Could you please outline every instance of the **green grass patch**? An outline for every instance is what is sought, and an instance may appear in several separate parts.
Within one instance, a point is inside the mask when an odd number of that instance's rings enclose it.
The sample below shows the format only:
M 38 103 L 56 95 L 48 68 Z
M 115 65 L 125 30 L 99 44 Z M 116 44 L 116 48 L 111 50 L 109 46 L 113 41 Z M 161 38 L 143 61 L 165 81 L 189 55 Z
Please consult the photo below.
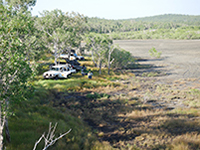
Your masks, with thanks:
M 58 109 L 54 108 L 48 104 L 41 104 L 43 98 L 49 101 L 54 98 L 50 91 L 46 91 L 46 94 L 43 90 L 42 93 L 36 93 L 36 100 L 34 96 L 30 101 L 26 101 L 17 106 L 13 108 L 14 115 L 9 117 L 9 126 L 11 138 L 11 144 L 5 144 L 7 150 L 23 150 L 32 149 L 35 143 L 44 132 L 48 133 L 49 123 L 52 122 L 54 126 L 57 121 L 58 125 L 56 131 L 56 137 L 72 128 L 72 131 L 58 142 L 50 149 L 91 149 L 93 146 L 93 144 L 96 140 L 95 136 L 93 136 L 89 127 L 85 124 L 79 118 L 71 116 L 68 112 L 62 112 Z M 43 141 L 39 144 L 37 149 L 42 149 L 43 144 L 42 144 Z M 38 99 L 38 94 L 42 96 L 40 102 Z

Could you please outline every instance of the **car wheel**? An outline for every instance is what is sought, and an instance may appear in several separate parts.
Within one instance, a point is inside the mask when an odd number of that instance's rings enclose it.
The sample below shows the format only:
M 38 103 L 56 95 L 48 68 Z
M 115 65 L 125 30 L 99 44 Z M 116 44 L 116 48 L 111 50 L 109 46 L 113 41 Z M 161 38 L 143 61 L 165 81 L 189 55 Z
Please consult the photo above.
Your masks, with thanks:
M 58 76 L 57 77 L 56 75 L 55 80 L 58 80 Z
M 48 79 L 48 75 L 46 75 L 45 74 L 44 79 Z

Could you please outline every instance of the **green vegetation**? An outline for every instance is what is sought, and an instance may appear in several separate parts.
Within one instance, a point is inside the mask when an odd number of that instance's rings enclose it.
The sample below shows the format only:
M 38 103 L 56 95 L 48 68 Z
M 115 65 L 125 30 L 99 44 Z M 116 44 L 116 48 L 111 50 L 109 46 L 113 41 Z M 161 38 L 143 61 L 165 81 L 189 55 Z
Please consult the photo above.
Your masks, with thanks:
M 52 102 L 57 99 L 56 96 L 56 92 L 52 90 L 46 90 L 43 88 L 35 87 L 36 92 L 34 97 L 28 101 L 24 102 L 19 106 L 14 106 L 16 107 L 12 110 L 16 113 L 9 118 L 10 124 L 9 124 L 12 141 L 10 144 L 5 145 L 7 149 L 14 150 L 19 150 L 32 149 L 36 140 L 38 140 L 41 135 L 45 132 L 47 133 L 48 129 L 49 122 L 58 123 L 58 126 L 56 131 L 56 135 L 67 131 L 72 127 L 72 131 L 66 136 L 57 142 L 52 148 L 55 149 L 89 149 L 93 146 L 93 142 L 96 141 L 96 137 L 92 135 L 91 130 L 86 124 L 76 117 L 74 117 L 67 112 L 63 109 L 58 109 L 52 106 Z M 38 145 L 38 149 L 41 149 L 42 144 Z
M 138 31 L 120 32 L 116 32 L 110 33 L 111 37 L 116 40 L 129 39 L 184 39 L 190 40 L 188 39 L 200 39 L 200 34 L 199 30 L 200 28 L 199 26 L 194 26 L 196 27 L 191 26 L 193 27 L 181 27 L 177 29 L 156 29 L 150 30 Z
M 56 131 L 56 136 L 71 129 L 72 131 L 53 145 L 51 149 L 91 150 L 134 149 L 132 150 L 145 149 L 200 149 L 199 106 L 200 91 L 196 88 L 187 88 L 180 90 L 184 83 L 186 87 L 186 81 L 177 81 L 169 85 L 163 85 L 158 83 L 154 77 L 165 75 L 163 72 L 156 71 L 146 72 L 136 75 L 129 70 L 134 68 L 143 69 L 151 68 L 151 65 L 145 65 L 135 64 L 133 58 L 130 53 L 113 44 L 113 39 L 152 39 L 156 38 L 191 39 L 199 39 L 199 16 L 178 16 L 168 15 L 145 18 L 141 19 L 119 20 L 109 20 L 94 18 L 87 18 L 77 13 L 64 13 L 60 10 L 44 11 L 41 18 L 32 17 L 29 10 L 35 5 L 36 1 L 28 0 L 0 0 L 0 15 L 2 19 L 0 23 L 2 30 L 0 30 L 0 108 L 0 149 L 15 150 L 23 150 L 32 149 L 35 143 L 44 132 L 48 132 L 49 123 L 58 123 L 58 127 Z M 80 63 L 93 71 L 93 78 L 88 80 L 87 76 L 82 76 L 80 72 L 73 74 L 70 78 L 61 80 L 44 80 L 42 76 L 43 72 L 49 69 L 49 65 L 58 61 L 58 56 L 63 52 L 67 52 L 70 54 L 72 48 L 79 49 L 83 41 L 85 42 L 89 52 L 89 57 Z M 154 48 L 148 51 L 153 57 L 160 58 L 161 53 Z M 41 149 L 44 143 L 40 143 L 37 149 Z M 175 107 L 179 104 L 179 108 Z
M 200 16 L 178 15 L 168 14 L 170 15 L 162 15 L 150 17 L 132 19 L 120 20 L 109 20 L 97 18 L 90 18 L 89 17 L 88 22 L 90 26 L 90 31 L 100 33 L 104 33 L 109 34 L 112 38 L 116 40 L 133 39 L 200 39 L 200 31 L 199 33 L 200 25 Z
M 149 50 L 149 53 L 151 57 L 160 58 L 162 53 L 163 52 L 158 52 L 153 46 L 153 48 Z

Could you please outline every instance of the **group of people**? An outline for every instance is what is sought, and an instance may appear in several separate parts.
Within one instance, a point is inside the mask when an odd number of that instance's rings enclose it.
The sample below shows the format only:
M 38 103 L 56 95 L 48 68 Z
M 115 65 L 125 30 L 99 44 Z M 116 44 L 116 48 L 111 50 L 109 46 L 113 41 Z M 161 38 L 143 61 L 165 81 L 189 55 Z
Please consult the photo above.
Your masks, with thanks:
M 91 70 L 89 68 L 88 72 L 86 67 L 85 66 L 85 65 L 83 65 L 81 71 L 82 76 L 83 76 L 87 75 L 88 77 L 88 79 L 92 79 L 93 74 Z

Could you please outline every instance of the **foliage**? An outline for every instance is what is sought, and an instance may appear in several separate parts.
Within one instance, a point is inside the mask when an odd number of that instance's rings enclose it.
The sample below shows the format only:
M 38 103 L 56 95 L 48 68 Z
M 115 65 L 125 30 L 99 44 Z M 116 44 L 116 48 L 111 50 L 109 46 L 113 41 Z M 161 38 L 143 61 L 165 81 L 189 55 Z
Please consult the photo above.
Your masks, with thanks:
M 89 18 L 88 21 L 89 26 L 90 26 L 89 30 L 92 32 L 109 34 L 114 40 L 127 39 L 200 39 L 200 34 L 199 30 L 200 22 L 200 16 L 178 15 L 169 14 L 167 15 L 162 15 L 150 17 L 132 19 L 120 20 L 111 20 L 96 18 Z
M 6 3 L 11 6 L 16 10 L 26 11 L 30 9 L 34 6 L 35 6 L 36 2 L 36 0 L 5 0 Z
M 117 47 L 117 49 L 116 47 L 111 55 L 111 57 L 115 59 L 111 65 L 112 68 L 125 68 L 129 63 L 133 63 L 134 61 L 133 57 L 132 57 L 131 53 L 121 48 Z
M 10 133 L 13 138 L 12 143 L 6 145 L 6 150 L 22 150 L 33 149 L 34 144 L 37 139 L 45 132 L 46 133 L 48 132 L 48 128 L 49 122 L 55 123 L 58 122 L 58 126 L 56 132 L 57 132 L 56 136 L 58 136 L 62 133 L 72 128 L 72 131 L 68 135 L 64 137 L 54 144 L 51 148 L 52 150 L 61 149 L 89 149 L 93 146 L 93 142 L 96 141 L 95 136 L 91 134 L 91 130 L 86 124 L 76 117 L 72 116 L 67 112 L 61 111 L 49 105 L 43 103 L 44 99 L 49 102 L 55 98 L 55 95 L 51 94 L 50 90 L 41 91 L 41 90 L 36 93 L 38 98 L 34 97 L 30 100 L 23 103 L 20 107 L 16 106 L 14 111 L 15 115 L 10 117 Z M 42 149 L 43 144 L 39 144 L 37 149 Z M 42 96 L 44 91 L 46 96 Z M 49 97 L 50 94 L 53 97 Z
M 92 55 L 92 59 L 95 65 L 96 64 L 99 68 L 99 74 L 101 74 L 101 71 L 102 63 L 106 61 L 107 58 L 106 53 L 109 49 L 111 45 L 113 42 L 108 35 L 99 34 L 95 33 L 90 33 L 85 35 L 85 40 L 87 44 L 87 45 L 91 51 Z
M 151 56 L 156 58 L 160 58 L 162 53 L 163 52 L 158 52 L 153 46 L 153 48 L 149 50 L 150 57 Z
M 181 27 L 194 26 L 199 26 L 200 24 L 200 16 L 179 15 L 170 14 L 166 14 L 168 15 L 162 15 L 150 17 L 130 19 L 118 20 L 112 20 L 97 18 L 88 18 L 88 22 L 90 29 L 91 32 L 102 33 L 122 32 L 137 31 L 149 30 L 162 29 L 176 29 Z
M 31 96 L 32 89 L 29 83 L 30 79 L 34 76 L 34 70 L 35 66 L 34 61 L 34 56 L 36 47 L 35 44 L 36 39 L 34 35 L 35 28 L 34 27 L 34 23 L 30 12 L 25 10 L 27 9 L 21 6 L 17 9 L 14 9 L 12 5 L 10 6 L 3 2 L 0 6 L 0 10 L 1 20 L 0 24 L 1 28 L 0 33 L 0 42 L 1 40 L 0 49 L 0 104 L 1 110 L 0 114 L 1 118 L 1 125 L 0 123 L 1 128 L 0 135 L 2 135 L 4 124 L 7 120 L 8 115 L 13 108 L 14 104 L 26 99 L 26 98 Z M 6 136 L 9 136 L 9 132 L 7 132 Z M 7 123 L 6 125 L 6 131 L 7 129 Z M 1 146 L 3 145 L 1 140 Z M 31 59 L 33 63 L 30 62 Z
M 119 32 L 114 32 L 109 34 L 112 38 L 116 40 L 131 39 L 184 39 L 200 39 L 200 33 L 199 31 L 200 27 L 198 26 L 191 26 L 187 27 L 181 27 L 177 29 L 156 29 L 141 31 L 137 31 Z
M 73 12 L 71 14 L 65 13 L 60 10 L 55 9 L 57 10 L 49 11 L 43 11 L 43 13 L 41 13 L 42 17 L 41 18 L 37 18 L 37 22 L 36 27 L 44 34 L 43 36 L 44 44 L 50 51 L 54 55 L 55 59 L 55 65 L 56 63 L 58 58 L 61 53 L 65 51 L 68 51 L 69 55 L 71 52 L 71 48 L 74 47 L 79 47 L 82 39 L 81 35 L 82 35 L 86 28 L 85 23 L 86 23 L 86 19 L 83 15 L 77 14 Z

